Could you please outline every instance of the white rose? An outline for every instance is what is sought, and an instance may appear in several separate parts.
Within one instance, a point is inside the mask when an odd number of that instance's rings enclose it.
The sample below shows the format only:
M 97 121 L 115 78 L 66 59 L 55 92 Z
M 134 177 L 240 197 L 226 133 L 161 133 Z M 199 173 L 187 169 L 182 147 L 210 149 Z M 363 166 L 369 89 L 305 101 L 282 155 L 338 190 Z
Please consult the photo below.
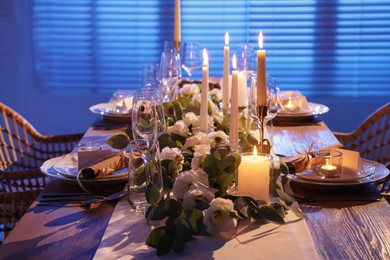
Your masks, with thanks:
M 191 84 L 184 84 L 182 88 L 180 89 L 180 93 L 187 96 L 190 96 L 198 94 L 200 91 L 200 90 L 197 84 L 193 83 Z
M 203 186 L 208 185 L 208 178 L 207 174 L 201 171 L 196 171 L 192 169 L 187 171 L 182 172 L 177 176 L 175 181 L 173 185 L 172 192 L 177 199 L 183 199 L 186 192 L 192 189 L 193 185 L 196 183 L 200 183 L 202 184 L 198 184 L 194 187 L 198 187 L 200 190 L 199 186 Z
M 197 185 L 199 183 L 195 183 L 190 190 L 186 193 L 185 193 L 183 201 L 183 208 L 186 209 L 191 209 L 195 207 L 197 201 L 202 201 L 206 203 L 210 203 L 215 197 L 214 193 L 218 190 L 212 189 L 210 188 L 205 186 Z
M 225 133 L 225 132 L 219 130 L 219 131 L 209 133 L 207 136 L 208 138 L 212 140 L 210 146 L 211 144 L 211 147 L 215 146 L 217 144 L 224 143 L 228 140 L 228 136 Z
M 168 160 L 175 161 L 176 157 L 181 155 L 181 151 L 180 149 L 175 147 L 176 148 L 165 147 L 161 152 L 160 156 L 160 160 Z
M 182 120 L 186 123 L 187 126 L 193 125 L 191 126 L 195 127 L 199 127 L 200 125 L 199 116 L 195 115 L 195 113 L 191 112 L 189 112 L 185 114 Z
M 233 203 L 231 200 L 220 198 L 216 198 L 211 201 L 209 208 L 203 211 L 203 223 L 207 228 L 208 233 L 214 236 L 220 236 L 224 238 L 228 238 L 230 236 L 234 234 L 234 230 L 237 225 L 237 220 L 238 216 L 236 211 L 234 209 Z
M 175 124 L 167 129 L 168 134 L 170 135 L 174 133 L 185 137 L 189 135 L 189 130 L 187 126 L 184 121 L 180 120 L 176 122 L 175 123 Z
M 195 145 L 194 148 L 195 153 L 194 151 L 193 157 L 191 163 L 191 167 L 195 170 L 197 170 L 201 168 L 201 165 L 204 159 L 210 152 L 211 147 L 210 146 L 209 144 L 201 144 L 199 145 Z
M 215 88 L 214 89 L 209 92 L 211 93 L 209 93 L 213 101 L 213 102 L 217 103 L 221 101 L 222 101 L 222 91 L 220 90 L 221 89 Z
M 186 139 L 186 141 L 183 147 L 182 148 L 183 151 L 187 149 L 189 148 L 187 147 L 194 147 L 195 145 L 202 144 L 209 144 L 210 142 L 208 138 L 207 139 L 207 134 L 202 132 L 200 132 L 196 134 L 196 135 Z
M 196 176 L 189 171 L 184 171 L 186 172 L 182 172 L 177 176 L 175 181 L 173 185 L 172 192 L 177 199 L 183 199 L 186 192 L 190 190 L 191 186 L 195 183 L 196 180 L 195 179 Z

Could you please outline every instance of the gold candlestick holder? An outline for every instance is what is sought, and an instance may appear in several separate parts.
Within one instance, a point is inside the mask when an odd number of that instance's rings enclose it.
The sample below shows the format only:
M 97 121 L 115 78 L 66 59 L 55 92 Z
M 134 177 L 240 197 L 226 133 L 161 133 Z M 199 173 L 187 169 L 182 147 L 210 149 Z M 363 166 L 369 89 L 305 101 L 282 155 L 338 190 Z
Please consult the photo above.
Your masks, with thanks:
M 262 153 L 270 154 L 271 145 L 269 140 L 265 138 L 264 131 L 265 131 L 266 123 L 265 119 L 267 115 L 268 111 L 268 106 L 264 106 L 258 105 L 257 108 L 257 115 L 258 121 L 257 123 L 259 127 L 260 131 L 260 141 L 259 152 Z
M 180 47 L 181 43 L 180 41 L 174 41 L 175 48 L 178 53 L 180 51 Z

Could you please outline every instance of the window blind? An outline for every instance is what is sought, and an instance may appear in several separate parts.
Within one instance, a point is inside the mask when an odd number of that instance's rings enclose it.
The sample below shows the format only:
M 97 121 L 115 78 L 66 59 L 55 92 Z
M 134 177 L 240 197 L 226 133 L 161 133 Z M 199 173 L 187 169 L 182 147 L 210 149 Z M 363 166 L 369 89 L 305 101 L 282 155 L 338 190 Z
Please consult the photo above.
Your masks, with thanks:
M 202 48 L 207 48 L 209 55 L 211 76 L 222 76 L 224 33 L 229 31 L 230 37 L 231 55 L 235 52 L 239 43 L 249 43 L 257 50 L 257 36 L 260 30 L 264 33 L 264 46 L 267 52 L 267 72 L 277 78 L 278 85 L 283 89 L 298 89 L 306 95 L 322 97 L 390 98 L 390 5 L 390 0 L 251 0 L 239 1 L 217 0 L 181 0 L 182 22 L 182 44 L 186 41 L 197 41 Z M 112 91 L 125 88 L 136 88 L 140 87 L 141 67 L 144 63 L 158 62 L 165 40 L 173 40 L 173 27 L 174 1 L 143 0 L 34 0 L 32 12 L 33 22 L 32 31 L 36 63 L 36 87 L 41 90 L 54 91 Z M 193 76 L 200 78 L 200 69 Z M 185 70 L 182 75 L 187 76 Z

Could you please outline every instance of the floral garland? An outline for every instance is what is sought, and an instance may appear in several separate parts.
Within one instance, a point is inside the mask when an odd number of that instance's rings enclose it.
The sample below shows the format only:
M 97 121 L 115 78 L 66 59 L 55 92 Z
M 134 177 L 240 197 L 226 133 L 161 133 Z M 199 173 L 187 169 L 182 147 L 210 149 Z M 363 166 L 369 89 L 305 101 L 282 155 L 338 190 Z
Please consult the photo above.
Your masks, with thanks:
M 231 151 L 228 142 L 229 119 L 224 119 L 219 107 L 222 95 L 221 91 L 216 88 L 210 91 L 211 98 L 208 103 L 208 126 L 216 131 L 208 133 L 198 132 L 200 121 L 199 113 L 200 103 L 200 92 L 201 86 L 197 84 L 186 84 L 181 88 L 179 97 L 175 100 L 164 104 L 164 109 L 168 124 L 166 132 L 159 137 L 161 162 L 165 196 L 161 196 L 160 191 L 154 186 L 148 187 L 146 194 L 147 201 L 151 205 L 145 215 L 146 221 L 165 221 L 165 225 L 153 229 L 146 240 L 146 244 L 156 249 L 157 255 L 163 255 L 168 253 L 172 250 L 178 254 L 182 253 L 186 243 L 192 240 L 194 236 L 209 235 L 220 237 L 227 239 L 234 237 L 238 223 L 243 220 L 279 223 L 283 225 L 285 216 L 290 210 L 301 218 L 307 218 L 298 208 L 292 205 L 292 199 L 284 192 L 283 185 L 288 180 L 284 177 L 288 172 L 288 168 L 282 160 L 279 168 L 273 171 L 275 182 L 272 189 L 273 195 L 278 198 L 278 202 L 257 201 L 249 197 L 240 197 L 229 195 L 228 190 L 235 185 L 237 171 L 241 161 L 240 153 L 236 151 Z M 127 128 L 125 135 L 121 134 L 113 136 L 106 142 L 114 148 L 124 149 L 132 137 L 131 129 Z M 247 132 L 244 136 L 240 136 L 241 142 L 241 147 L 249 147 L 258 142 Z M 247 119 L 241 112 L 241 129 L 246 129 Z M 144 174 L 141 169 L 137 174 Z

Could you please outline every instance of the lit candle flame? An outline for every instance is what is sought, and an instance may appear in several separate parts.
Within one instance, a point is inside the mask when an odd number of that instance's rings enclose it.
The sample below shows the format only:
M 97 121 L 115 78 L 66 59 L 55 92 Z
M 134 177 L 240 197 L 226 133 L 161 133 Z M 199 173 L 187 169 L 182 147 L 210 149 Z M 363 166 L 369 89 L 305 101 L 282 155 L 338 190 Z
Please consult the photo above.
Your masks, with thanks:
M 237 67 L 237 59 L 235 54 L 234 53 L 232 60 L 232 67 L 235 71 Z
M 256 145 L 254 145 L 253 154 L 253 158 L 254 160 L 257 156 L 257 150 Z
M 203 64 L 204 66 L 208 66 L 208 54 L 206 49 L 204 47 L 203 52 Z
M 229 36 L 228 32 L 226 32 L 225 37 L 225 45 L 229 45 Z
M 258 37 L 258 41 L 259 49 L 263 49 L 263 35 L 261 31 L 260 32 Z

